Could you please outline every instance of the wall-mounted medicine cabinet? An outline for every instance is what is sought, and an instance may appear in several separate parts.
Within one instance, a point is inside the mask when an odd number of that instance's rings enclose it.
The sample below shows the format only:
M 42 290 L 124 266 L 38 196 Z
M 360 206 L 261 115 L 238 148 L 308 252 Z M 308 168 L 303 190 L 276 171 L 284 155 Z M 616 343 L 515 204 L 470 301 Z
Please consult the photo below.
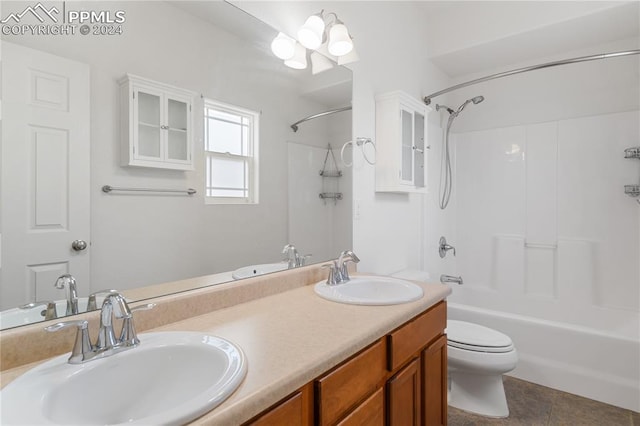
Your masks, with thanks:
M 394 91 L 376 96 L 376 146 L 377 152 L 375 188 L 379 192 L 412 192 L 427 193 L 427 143 L 426 139 L 427 131 L 427 114 L 432 110 L 422 102 L 401 91 Z
M 120 82 L 121 91 L 122 131 L 122 165 L 181 170 L 193 170 L 193 131 L 192 110 L 195 94 L 187 90 L 128 74 Z

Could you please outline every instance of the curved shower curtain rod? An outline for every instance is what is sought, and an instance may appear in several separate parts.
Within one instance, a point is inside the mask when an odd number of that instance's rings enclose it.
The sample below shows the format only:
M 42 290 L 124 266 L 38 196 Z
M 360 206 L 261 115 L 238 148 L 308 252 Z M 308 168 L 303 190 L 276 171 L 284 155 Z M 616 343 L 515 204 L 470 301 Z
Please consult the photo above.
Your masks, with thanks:
M 555 61 L 536 65 L 512 70 L 494 74 L 452 86 L 443 90 L 433 93 L 424 97 L 423 100 L 428 106 L 431 102 L 431 99 L 454 90 L 487 81 L 526 72 L 552 67 L 569 64 L 596 60 L 619 57 L 623 56 L 636 55 L 640 54 L 640 50 L 629 50 L 623 51 L 606 53 Z
M 347 106 L 319 113 L 309 116 L 298 121 L 290 126 L 292 128 L 294 132 L 298 132 L 298 124 L 317 118 L 328 115 L 344 111 L 351 110 L 353 106 Z

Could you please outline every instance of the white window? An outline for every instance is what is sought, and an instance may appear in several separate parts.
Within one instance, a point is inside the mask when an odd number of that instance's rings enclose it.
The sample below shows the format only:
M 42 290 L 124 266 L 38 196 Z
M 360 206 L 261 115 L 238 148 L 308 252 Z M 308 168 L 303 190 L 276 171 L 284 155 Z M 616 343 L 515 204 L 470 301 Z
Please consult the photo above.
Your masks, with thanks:
M 233 106 L 206 99 L 204 103 L 204 147 L 206 166 L 205 199 L 207 203 L 215 203 L 238 204 L 243 203 L 258 204 L 258 153 L 259 113 Z

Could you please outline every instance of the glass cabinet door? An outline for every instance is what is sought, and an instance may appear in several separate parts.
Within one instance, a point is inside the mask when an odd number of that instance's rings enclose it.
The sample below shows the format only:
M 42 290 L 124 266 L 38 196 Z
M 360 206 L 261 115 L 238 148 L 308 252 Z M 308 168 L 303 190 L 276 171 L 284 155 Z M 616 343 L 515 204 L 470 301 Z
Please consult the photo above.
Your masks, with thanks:
M 141 91 L 137 91 L 137 114 L 138 118 L 137 127 L 138 139 L 136 156 L 141 157 L 148 157 L 160 159 L 162 155 L 161 150 L 161 96 Z
M 167 110 L 168 131 L 167 150 L 167 160 L 189 161 L 188 125 L 189 113 L 189 106 L 187 102 L 174 99 L 168 97 Z
M 425 130 L 425 119 L 424 115 L 415 112 L 414 117 L 414 166 L 415 168 L 414 185 L 421 188 L 425 186 L 425 157 L 426 153 L 424 128 Z
M 411 183 L 413 180 L 413 157 L 414 153 L 413 146 L 413 116 L 412 112 L 402 109 L 401 112 L 401 168 L 400 177 L 402 181 Z

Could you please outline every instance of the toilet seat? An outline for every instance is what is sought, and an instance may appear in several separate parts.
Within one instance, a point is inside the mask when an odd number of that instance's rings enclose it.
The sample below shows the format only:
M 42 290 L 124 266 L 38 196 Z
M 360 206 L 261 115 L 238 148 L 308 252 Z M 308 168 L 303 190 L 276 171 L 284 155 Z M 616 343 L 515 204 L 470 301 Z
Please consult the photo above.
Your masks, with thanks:
M 459 349 L 477 352 L 494 353 L 504 353 L 514 350 L 513 344 L 510 338 L 506 335 L 497 331 L 480 325 L 462 321 L 448 320 L 446 329 L 448 346 L 454 347 Z

